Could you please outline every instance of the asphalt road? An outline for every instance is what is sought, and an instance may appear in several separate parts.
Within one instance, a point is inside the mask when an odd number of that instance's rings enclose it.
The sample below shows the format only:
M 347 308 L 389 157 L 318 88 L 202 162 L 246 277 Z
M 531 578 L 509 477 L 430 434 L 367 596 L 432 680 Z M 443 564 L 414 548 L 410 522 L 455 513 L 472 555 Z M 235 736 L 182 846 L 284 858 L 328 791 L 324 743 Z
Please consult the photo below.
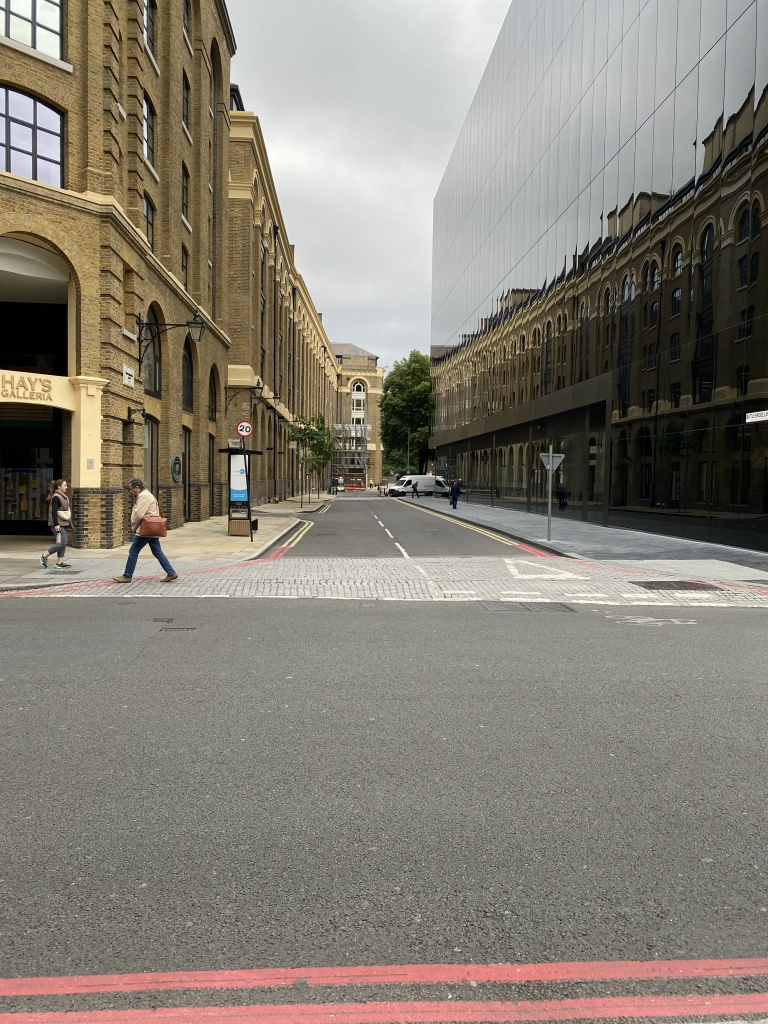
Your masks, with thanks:
M 127 598 L 107 601 L 43 598 L 2 604 L 0 684 L 0 977 L 339 965 L 765 957 L 768 929 L 765 686 L 766 614 L 749 609 L 658 609 L 638 617 L 603 606 L 566 611 L 490 611 L 481 603 L 154 599 Z M 431 517 L 382 499 L 371 503 L 403 545 L 425 555 L 439 540 Z M 345 517 L 364 513 L 338 501 L 296 548 L 336 551 Z M 180 1005 L 178 992 L 87 996 L 87 1007 Z M 0 1010 L 70 1009 L 70 997 L 0 999 Z M 497 544 L 440 519 L 445 545 Z M 348 544 L 376 546 L 385 530 L 373 523 Z M 331 995 L 290 989 L 286 998 L 305 1001 Z M 731 980 L 728 990 L 763 985 L 767 979 Z M 254 1002 L 272 997 L 251 993 L 217 998 Z M 710 992 L 723 983 L 706 978 L 696 990 Z M 210 991 L 184 996 L 208 1006 Z
M 403 557 L 403 551 L 412 557 L 449 556 L 475 556 L 514 557 L 523 552 L 506 538 L 487 530 L 450 523 L 442 516 L 432 514 L 421 507 L 418 499 L 408 499 L 407 503 L 372 492 L 369 498 L 340 495 L 325 512 L 305 516 L 312 521 L 314 526 L 289 553 L 289 557 Z M 445 510 L 449 511 L 451 505 L 445 500 Z

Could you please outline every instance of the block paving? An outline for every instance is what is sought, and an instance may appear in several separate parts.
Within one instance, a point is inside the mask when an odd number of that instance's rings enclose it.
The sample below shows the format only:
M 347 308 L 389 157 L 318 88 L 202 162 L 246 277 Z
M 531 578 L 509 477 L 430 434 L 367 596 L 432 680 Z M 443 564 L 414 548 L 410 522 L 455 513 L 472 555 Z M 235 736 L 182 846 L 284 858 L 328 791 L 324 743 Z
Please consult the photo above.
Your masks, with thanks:
M 284 558 L 285 548 L 277 548 L 267 557 L 250 561 L 205 561 L 188 558 L 174 560 L 180 580 L 166 585 L 152 563 L 140 562 L 134 581 L 128 585 L 113 584 L 111 577 L 123 571 L 123 560 L 77 558 L 67 572 L 39 569 L 25 576 L 17 589 L 0 594 L 3 599 L 56 598 L 251 598 L 447 602 L 506 602 L 529 605 L 551 603 L 579 605 L 768 608 L 768 573 L 733 565 L 728 579 L 729 563 L 698 561 L 688 564 L 677 562 L 661 570 L 658 563 L 614 564 L 557 557 L 505 558 L 501 557 L 337 558 Z M 684 589 L 692 583 L 706 584 L 708 589 Z M 657 582 L 665 589 L 644 589 Z

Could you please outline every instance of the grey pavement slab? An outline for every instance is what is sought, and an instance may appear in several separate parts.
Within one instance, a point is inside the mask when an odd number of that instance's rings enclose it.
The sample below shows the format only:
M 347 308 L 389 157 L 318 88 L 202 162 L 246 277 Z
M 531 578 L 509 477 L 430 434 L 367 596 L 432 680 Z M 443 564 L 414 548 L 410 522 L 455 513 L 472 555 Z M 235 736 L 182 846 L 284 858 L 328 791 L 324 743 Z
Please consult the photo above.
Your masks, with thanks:
M 560 554 L 609 561 L 629 559 L 721 560 L 768 571 L 768 554 L 749 549 L 738 548 L 634 530 L 606 527 L 574 519 L 552 518 L 552 540 L 547 542 L 547 519 L 542 515 L 460 501 L 457 510 L 453 510 L 446 499 L 424 498 L 417 499 L 395 499 L 404 504 L 413 502 L 460 520 L 488 527 L 529 543 L 543 546 Z

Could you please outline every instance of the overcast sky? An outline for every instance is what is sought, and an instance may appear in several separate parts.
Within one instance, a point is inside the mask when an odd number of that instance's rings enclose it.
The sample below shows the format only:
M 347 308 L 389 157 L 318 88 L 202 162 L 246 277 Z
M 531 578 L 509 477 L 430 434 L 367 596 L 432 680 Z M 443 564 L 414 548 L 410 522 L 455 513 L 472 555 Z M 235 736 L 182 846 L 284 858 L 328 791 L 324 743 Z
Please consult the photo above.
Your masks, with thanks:
M 240 86 L 246 108 L 259 115 L 290 241 L 296 245 L 296 263 L 322 316 L 330 340 L 357 344 L 379 355 L 381 364 L 389 366 L 414 348 L 429 352 L 430 317 L 432 201 L 511 0 L 227 0 L 238 45 L 231 78 Z

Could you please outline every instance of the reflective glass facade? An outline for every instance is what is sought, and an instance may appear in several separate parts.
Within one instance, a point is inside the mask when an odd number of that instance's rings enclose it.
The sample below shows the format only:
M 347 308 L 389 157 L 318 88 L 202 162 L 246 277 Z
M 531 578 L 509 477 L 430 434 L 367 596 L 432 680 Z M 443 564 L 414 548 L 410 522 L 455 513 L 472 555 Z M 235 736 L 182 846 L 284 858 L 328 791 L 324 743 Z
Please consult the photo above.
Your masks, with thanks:
M 747 422 L 747 413 L 768 410 L 768 366 L 766 336 L 768 250 L 768 0 L 513 0 L 443 179 L 434 205 L 432 356 L 436 405 L 433 440 L 441 469 L 483 494 L 535 509 L 544 488 L 537 452 L 550 441 L 566 454 L 560 482 L 569 499 L 564 515 L 768 548 L 768 422 Z

